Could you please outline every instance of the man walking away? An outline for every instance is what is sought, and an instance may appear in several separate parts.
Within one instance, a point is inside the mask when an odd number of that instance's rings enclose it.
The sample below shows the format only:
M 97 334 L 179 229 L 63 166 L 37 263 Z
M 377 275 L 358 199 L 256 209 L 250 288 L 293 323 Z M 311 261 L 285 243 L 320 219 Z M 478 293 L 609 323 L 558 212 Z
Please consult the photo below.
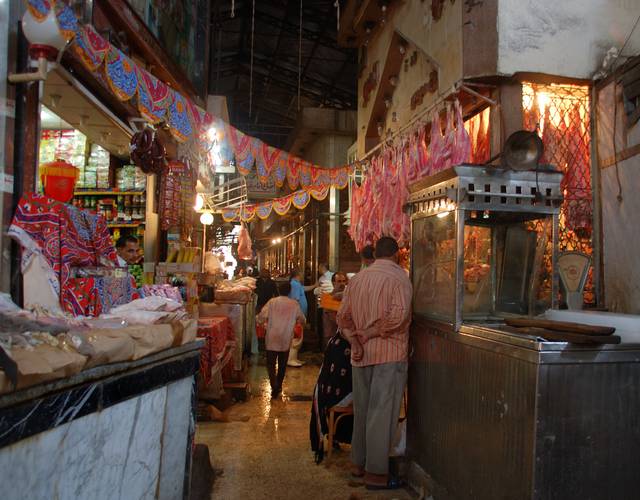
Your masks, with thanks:
M 352 440 L 353 476 L 364 477 L 367 489 L 387 489 L 397 484 L 389 480 L 389 453 L 397 427 L 401 403 L 407 379 L 409 326 L 411 319 L 412 286 L 405 272 L 397 263 L 399 247 L 394 238 L 384 237 L 377 242 L 375 249 L 375 262 L 360 272 L 348 283 L 337 318 L 338 327 L 345 331 L 352 331 L 353 396 L 354 400 L 354 428 Z
M 296 323 L 305 324 L 305 317 L 297 301 L 287 298 L 291 291 L 291 283 L 281 283 L 278 288 L 280 296 L 269 300 L 257 317 L 257 321 L 261 323 L 266 322 L 266 335 L 265 339 L 267 359 L 267 367 L 271 388 L 272 398 L 277 398 L 281 391 L 285 375 L 291 342 L 293 338 Z

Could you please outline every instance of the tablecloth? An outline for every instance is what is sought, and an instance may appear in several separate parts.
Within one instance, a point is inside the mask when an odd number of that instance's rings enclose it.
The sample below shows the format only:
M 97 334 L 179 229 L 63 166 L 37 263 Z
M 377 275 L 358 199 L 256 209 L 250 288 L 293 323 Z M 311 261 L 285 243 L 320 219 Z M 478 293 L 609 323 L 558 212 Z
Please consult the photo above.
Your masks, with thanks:
M 23 196 L 16 210 L 8 234 L 19 242 L 23 249 L 21 269 L 25 270 L 34 255 L 41 255 L 44 267 L 42 271 L 54 294 L 60 298 L 60 303 L 64 310 L 75 315 L 97 316 L 115 306 L 129 302 L 138 297 L 132 277 L 120 278 L 104 277 L 74 278 L 72 270 L 75 267 L 117 266 L 117 255 L 105 219 L 102 217 L 38 194 L 28 193 Z
M 205 385 L 210 383 L 212 375 L 218 371 L 223 369 L 232 357 L 236 346 L 235 334 L 231 322 L 228 317 L 222 316 L 216 316 L 212 317 L 201 317 L 198 321 L 198 336 L 205 339 L 206 343 L 201 352 L 200 365 L 200 369 Z

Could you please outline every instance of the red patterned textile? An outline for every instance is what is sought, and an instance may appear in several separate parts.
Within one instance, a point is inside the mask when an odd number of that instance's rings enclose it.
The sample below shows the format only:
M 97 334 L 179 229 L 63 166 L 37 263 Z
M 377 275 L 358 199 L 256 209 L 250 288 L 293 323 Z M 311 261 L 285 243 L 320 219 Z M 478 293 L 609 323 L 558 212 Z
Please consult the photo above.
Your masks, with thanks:
M 71 205 L 61 203 L 40 194 L 27 194 L 21 200 L 16 210 L 9 234 L 20 243 L 23 249 L 22 265 L 24 270 L 35 255 L 41 255 L 48 266 L 43 270 L 52 289 L 59 296 L 62 308 L 75 315 L 95 316 L 107 311 L 113 306 L 128 302 L 137 297 L 137 293 L 130 280 L 114 278 L 73 278 L 72 267 L 117 266 L 117 256 L 104 217 L 90 214 Z
M 233 327 L 229 318 L 222 316 L 215 316 L 213 317 L 201 317 L 198 321 L 198 336 L 205 339 L 206 343 L 201 352 L 200 363 L 200 369 L 205 385 L 208 385 L 211 381 L 212 375 L 215 371 L 223 369 L 230 360 L 236 347 L 236 342 Z

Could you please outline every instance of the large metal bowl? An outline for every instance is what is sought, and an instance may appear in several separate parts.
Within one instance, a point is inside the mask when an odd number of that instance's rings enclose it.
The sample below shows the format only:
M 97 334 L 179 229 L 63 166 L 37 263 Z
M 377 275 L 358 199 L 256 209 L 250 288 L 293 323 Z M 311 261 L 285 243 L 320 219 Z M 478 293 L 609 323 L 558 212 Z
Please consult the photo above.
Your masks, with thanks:
M 540 159 L 543 153 L 544 149 L 542 141 L 536 132 L 521 130 L 510 135 L 506 142 L 501 156 L 503 166 L 515 170 L 531 170 L 537 168 Z

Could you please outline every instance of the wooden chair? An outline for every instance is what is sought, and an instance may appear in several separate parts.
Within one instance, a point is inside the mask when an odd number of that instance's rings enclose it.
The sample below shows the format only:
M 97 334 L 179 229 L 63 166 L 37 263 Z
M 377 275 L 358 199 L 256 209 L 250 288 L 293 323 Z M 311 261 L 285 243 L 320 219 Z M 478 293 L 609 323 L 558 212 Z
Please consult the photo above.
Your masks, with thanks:
M 345 417 L 354 414 L 353 407 L 353 402 L 347 406 L 334 406 L 329 409 L 329 415 L 327 443 L 327 458 L 330 459 L 332 455 L 334 438 L 339 421 Z M 407 392 L 405 388 L 403 396 L 403 403 L 399 420 L 400 421 L 406 418 L 407 412 Z
M 330 459 L 332 455 L 334 438 L 337 428 L 339 421 L 346 416 L 353 415 L 353 405 L 351 404 L 347 406 L 334 406 L 329 409 L 328 435 L 327 439 L 328 441 L 327 448 L 328 446 L 327 457 Z

